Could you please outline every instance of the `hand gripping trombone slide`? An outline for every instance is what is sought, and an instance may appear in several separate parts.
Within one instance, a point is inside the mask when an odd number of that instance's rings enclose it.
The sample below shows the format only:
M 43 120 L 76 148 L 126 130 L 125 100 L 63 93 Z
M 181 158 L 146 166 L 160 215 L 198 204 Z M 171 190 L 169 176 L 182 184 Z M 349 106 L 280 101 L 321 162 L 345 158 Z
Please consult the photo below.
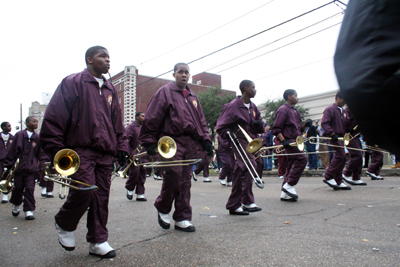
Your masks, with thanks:
M 252 177 L 257 187 L 258 187 L 263 190 L 264 186 L 264 185 L 260 177 L 259 177 L 246 152 L 241 145 L 235 134 L 228 131 L 227 133 L 239 154 L 241 158 Z M 262 141 L 259 139 L 251 139 L 251 138 L 244 130 L 240 125 L 238 125 L 240 130 L 241 130 L 249 143 L 249 144 L 246 148 L 246 149 L 249 153 L 253 153 L 258 150 L 262 144 Z M 245 160 L 245 156 L 246 158 L 248 160 Z M 250 164 L 251 168 L 249 166 Z M 258 141 L 260 140 L 261 142 Z

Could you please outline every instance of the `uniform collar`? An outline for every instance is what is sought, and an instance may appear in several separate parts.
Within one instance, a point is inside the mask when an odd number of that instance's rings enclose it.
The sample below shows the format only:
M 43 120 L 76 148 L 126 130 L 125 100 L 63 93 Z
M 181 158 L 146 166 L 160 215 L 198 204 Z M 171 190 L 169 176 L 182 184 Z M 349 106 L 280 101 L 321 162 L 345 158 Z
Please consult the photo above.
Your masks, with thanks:
M 169 85 L 168 83 L 170 89 L 173 91 L 179 91 L 183 96 L 183 91 L 174 83 L 176 82 L 171 81 L 170 83 L 169 81 Z M 192 95 L 193 95 L 193 94 L 189 86 L 187 84 L 185 88 L 186 90 L 187 88 L 188 92 L 187 96 Z
M 83 80 L 86 82 L 94 83 L 98 83 L 96 79 L 94 77 L 88 70 L 86 67 L 82 73 Z M 104 81 L 103 87 L 104 86 L 108 89 L 112 91 L 113 91 L 113 88 L 109 81 L 102 75 L 102 78 Z

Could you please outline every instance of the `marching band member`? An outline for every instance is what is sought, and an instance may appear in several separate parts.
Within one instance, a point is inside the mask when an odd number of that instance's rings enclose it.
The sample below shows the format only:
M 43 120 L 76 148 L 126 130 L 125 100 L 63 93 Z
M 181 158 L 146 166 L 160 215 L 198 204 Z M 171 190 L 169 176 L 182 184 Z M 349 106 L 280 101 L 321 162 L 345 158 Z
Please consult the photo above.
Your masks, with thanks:
M 143 201 L 141 202 L 147 201 L 144 194 L 145 193 L 145 189 L 144 185 L 146 180 L 146 174 L 144 166 L 136 166 L 135 167 L 133 163 L 128 171 L 128 177 L 125 186 L 127 190 L 127 195 L 128 200 L 133 200 L 133 191 L 136 187 L 136 201 Z M 134 121 L 126 127 L 125 132 L 129 142 L 130 150 L 129 152 L 132 153 L 138 148 L 139 144 L 139 140 L 138 140 L 140 132 L 140 128 L 143 122 L 145 116 L 145 112 L 137 112 L 135 115 L 135 121 Z
M 276 137 L 283 146 L 285 150 L 285 154 L 290 154 L 294 153 L 294 155 L 286 155 L 285 171 L 285 175 L 281 190 L 281 195 L 280 197 L 281 201 L 285 201 L 294 202 L 298 200 L 298 196 L 295 187 L 299 181 L 302 174 L 307 163 L 307 156 L 299 150 L 296 146 L 290 146 L 290 143 L 295 142 L 297 137 L 301 135 L 302 131 L 302 117 L 299 111 L 294 106 L 298 103 L 297 92 L 292 89 L 286 89 L 283 96 L 286 101 L 277 111 L 275 115 L 275 119 L 273 127 L 271 129 L 272 134 L 276 136 Z
M 14 136 L 10 133 L 11 131 L 11 124 L 8 122 L 3 122 L 2 121 L 1 126 L 2 131 L 0 135 L 0 177 L 2 177 L 4 169 L 4 160 L 7 154 L 8 150 L 7 151 L 8 148 L 11 144 L 13 140 Z M 3 193 L 2 199 L 2 203 L 7 203 L 8 201 L 8 193 L 6 194 Z M 4 179 L 7 177 L 3 177 Z
M 234 152 L 233 151 L 230 143 L 229 140 L 225 139 L 222 138 L 221 135 L 218 135 L 218 149 L 219 153 L 222 163 L 222 167 L 221 171 L 219 175 L 219 180 L 222 186 L 232 186 L 233 176 L 233 172 L 235 164 Z
M 10 170 L 14 165 L 18 157 L 20 162 L 15 170 L 14 182 L 14 186 L 10 200 L 13 205 L 12 211 L 12 215 L 16 217 L 20 212 L 20 206 L 22 202 L 24 203 L 23 208 L 26 220 L 34 220 L 35 218 L 32 212 L 36 209 L 34 196 L 35 180 L 39 171 L 39 159 L 42 152 L 40 145 L 39 135 L 34 132 L 38 127 L 38 119 L 32 116 L 28 116 L 25 121 L 27 127 L 25 130 L 17 132 L 10 147 L 9 147 L 7 155 L 4 161 L 4 165 L 7 170 L 5 173 L 5 177 Z
M 59 242 L 63 248 L 70 251 L 75 249 L 75 240 L 74 233 L 82 216 L 88 211 L 87 220 L 88 232 L 86 238 L 89 243 L 89 254 L 105 258 L 110 258 L 116 255 L 115 250 L 107 243 L 108 237 L 107 223 L 108 217 L 108 206 L 111 182 L 113 157 L 118 155 L 121 167 L 126 165 L 128 146 L 121 114 L 117 91 L 114 87 L 102 74 L 108 73 L 110 66 L 110 60 L 109 53 L 105 47 L 95 46 L 86 50 L 85 59 L 87 67 L 82 72 L 66 76 L 58 87 L 50 101 L 45 114 L 41 130 L 41 140 L 44 150 L 51 155 L 52 161 L 57 151 L 66 148 L 74 149 L 78 154 L 81 162 L 79 170 L 70 177 L 89 184 L 99 186 L 97 191 L 84 192 L 76 190 L 69 190 L 68 198 L 55 217 L 56 228 Z
M 357 137 L 352 139 L 346 147 L 351 148 L 359 149 L 361 150 L 348 149 L 350 154 L 350 158 L 347 164 L 346 168 L 343 172 L 342 176 L 344 181 L 351 185 L 361 185 L 363 186 L 368 184 L 361 180 L 362 164 L 363 152 L 361 151 L 362 147 L 361 143 L 360 138 Z M 358 133 L 354 130 L 353 130 L 356 125 L 356 123 L 353 118 L 351 111 L 347 108 L 345 111 L 349 119 L 349 130 L 345 130 L 353 135 Z
M 324 110 L 323 115 L 321 122 L 321 126 L 324 132 L 323 135 L 329 137 L 331 137 L 330 144 L 335 145 L 331 147 L 336 153 L 334 153 L 333 158 L 325 173 L 323 182 L 332 188 L 336 190 L 350 190 L 352 188 L 343 183 L 342 172 L 345 164 L 346 158 L 343 141 L 338 140 L 339 137 L 343 137 L 346 132 L 346 125 L 347 115 L 343 109 L 344 104 L 345 106 L 345 101 L 341 92 L 338 92 L 335 97 L 335 102 L 329 106 Z
M 52 181 L 47 181 L 44 179 L 45 173 L 45 163 L 51 161 L 50 157 L 51 155 L 46 154 L 48 153 L 43 152 L 39 160 L 39 165 L 40 163 L 39 170 L 39 185 L 41 188 L 41 196 L 44 197 L 48 198 L 52 198 L 54 197 L 53 193 L 54 187 L 54 182 Z
M 229 103 L 224 105 L 220 116 L 217 122 L 216 132 L 225 140 L 230 140 L 227 131 L 231 134 L 236 133 L 239 144 L 245 149 L 249 144 L 242 132 L 237 129 L 239 124 L 249 135 L 252 139 L 258 137 L 258 133 L 264 133 L 263 124 L 260 112 L 256 106 L 251 100 L 256 95 L 255 84 L 249 80 L 243 80 L 239 85 L 242 95 L 237 97 Z M 240 156 L 240 151 L 233 149 L 237 160 L 235 167 L 231 194 L 225 207 L 231 215 L 249 215 L 249 212 L 257 212 L 263 210 L 256 205 L 252 190 L 253 180 L 251 174 Z M 256 168 L 256 162 L 253 154 L 246 152 L 251 164 Z
M 177 145 L 177 151 L 172 160 L 177 160 L 192 159 L 196 158 L 198 145 L 200 144 L 210 157 L 213 152 L 211 139 L 200 102 L 196 95 L 192 92 L 188 85 L 190 74 L 189 66 L 184 63 L 179 63 L 174 66 L 173 78 L 175 78 L 174 82 L 170 82 L 159 89 L 152 98 L 149 103 L 146 112 L 146 117 L 143 122 L 139 138 L 139 142 L 146 148 L 148 155 L 154 155 L 158 140 L 163 136 L 169 136 L 173 138 Z M 163 182 L 161 192 L 156 200 L 154 205 L 157 209 L 159 225 L 164 229 L 170 229 L 170 219 L 169 214 L 172 208 L 173 202 L 175 202 L 175 210 L 172 217 L 175 221 L 175 229 L 187 232 L 194 232 L 195 228 L 190 221 L 192 218 L 192 209 L 190 205 L 190 200 L 191 174 L 192 166 L 172 166 L 163 168 Z

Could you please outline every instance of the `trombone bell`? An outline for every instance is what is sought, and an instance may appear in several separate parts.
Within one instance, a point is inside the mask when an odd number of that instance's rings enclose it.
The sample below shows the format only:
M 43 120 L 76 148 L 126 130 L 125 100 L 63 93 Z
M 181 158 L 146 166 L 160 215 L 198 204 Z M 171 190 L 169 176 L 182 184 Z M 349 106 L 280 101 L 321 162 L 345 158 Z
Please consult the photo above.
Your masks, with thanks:
M 258 138 L 252 139 L 243 128 L 239 125 L 238 126 L 239 128 L 242 132 L 249 144 L 248 145 L 246 148 L 246 151 L 249 153 L 254 153 L 259 150 L 262 146 L 262 140 Z
M 79 168 L 80 164 L 80 160 L 79 156 L 74 150 L 68 149 L 63 149 L 59 151 L 58 151 L 54 158 L 54 166 L 57 172 L 65 176 L 69 176 L 75 173 Z
M 176 154 L 177 150 L 176 142 L 172 138 L 168 136 L 163 136 L 165 137 L 160 138 L 158 142 L 158 146 L 157 148 L 159 153 L 163 158 L 167 159 L 171 158 Z
M 298 136 L 296 139 L 296 142 L 297 146 L 300 151 L 304 151 L 304 138 L 302 136 Z

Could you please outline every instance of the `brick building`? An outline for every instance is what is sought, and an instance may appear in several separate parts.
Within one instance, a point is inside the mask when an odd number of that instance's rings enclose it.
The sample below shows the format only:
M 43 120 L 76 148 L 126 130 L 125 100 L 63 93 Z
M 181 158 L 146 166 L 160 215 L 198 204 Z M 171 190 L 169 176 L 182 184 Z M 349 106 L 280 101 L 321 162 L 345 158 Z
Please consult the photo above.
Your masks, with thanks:
M 140 75 L 137 68 L 131 65 L 132 66 L 126 66 L 124 70 L 112 77 L 112 82 L 118 92 L 118 100 L 121 106 L 125 126 L 129 125 L 135 118 L 135 113 L 139 111 L 145 112 L 148 104 L 152 97 L 159 88 L 171 81 L 167 79 L 150 77 L 151 76 Z M 221 76 L 219 75 L 204 72 L 199 74 L 192 76 L 193 83 L 189 83 L 189 87 L 197 94 L 208 89 L 211 86 L 217 86 L 221 87 Z M 223 90 L 233 94 L 237 94 L 233 91 Z

